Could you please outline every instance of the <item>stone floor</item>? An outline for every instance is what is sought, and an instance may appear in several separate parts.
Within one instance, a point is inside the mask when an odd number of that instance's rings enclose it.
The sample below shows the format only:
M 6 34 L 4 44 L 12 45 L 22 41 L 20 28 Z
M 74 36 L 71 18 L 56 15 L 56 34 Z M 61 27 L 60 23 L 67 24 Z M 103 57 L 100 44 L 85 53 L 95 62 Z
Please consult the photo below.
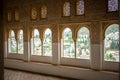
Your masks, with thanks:
M 74 79 L 70 79 L 58 77 L 46 75 L 38 74 L 27 72 L 15 70 L 8 69 L 4 69 L 4 80 L 76 80 Z

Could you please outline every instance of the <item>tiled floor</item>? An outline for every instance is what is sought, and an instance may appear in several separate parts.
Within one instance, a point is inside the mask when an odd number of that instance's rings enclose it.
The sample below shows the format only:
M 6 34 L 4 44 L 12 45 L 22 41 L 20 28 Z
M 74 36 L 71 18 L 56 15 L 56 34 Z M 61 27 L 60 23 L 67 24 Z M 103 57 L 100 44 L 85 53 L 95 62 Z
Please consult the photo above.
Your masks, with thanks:
M 4 80 L 75 80 L 73 79 L 68 79 L 51 76 L 43 75 L 27 72 L 21 71 L 8 69 L 4 69 Z

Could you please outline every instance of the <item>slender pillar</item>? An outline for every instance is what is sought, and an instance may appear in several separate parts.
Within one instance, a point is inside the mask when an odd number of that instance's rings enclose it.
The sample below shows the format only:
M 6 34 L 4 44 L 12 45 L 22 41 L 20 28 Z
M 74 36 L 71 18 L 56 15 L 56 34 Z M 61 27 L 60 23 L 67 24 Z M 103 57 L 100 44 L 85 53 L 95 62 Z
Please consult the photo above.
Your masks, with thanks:
M 4 46 L 3 44 L 4 48 L 4 58 L 7 58 L 8 48 L 9 44 L 8 46 L 8 37 L 10 36 L 6 35 L 10 33 L 7 33 L 6 28 L 4 28 L 4 37 L 3 35 L 4 39 Z
M 30 61 L 30 53 L 31 55 L 30 50 L 30 35 L 29 28 L 26 26 L 25 25 L 23 29 L 24 33 L 23 36 L 24 34 L 24 61 Z
M 100 23 L 98 22 L 92 22 L 91 31 L 91 35 L 90 33 L 91 37 L 91 68 L 95 70 L 100 70 L 101 68 L 101 57 L 100 53 L 101 55 L 100 46 Z
M 55 27 L 52 29 L 52 64 L 58 65 L 59 63 L 60 65 L 60 45 L 59 34 L 59 30 L 58 25 L 54 25 L 51 27 Z

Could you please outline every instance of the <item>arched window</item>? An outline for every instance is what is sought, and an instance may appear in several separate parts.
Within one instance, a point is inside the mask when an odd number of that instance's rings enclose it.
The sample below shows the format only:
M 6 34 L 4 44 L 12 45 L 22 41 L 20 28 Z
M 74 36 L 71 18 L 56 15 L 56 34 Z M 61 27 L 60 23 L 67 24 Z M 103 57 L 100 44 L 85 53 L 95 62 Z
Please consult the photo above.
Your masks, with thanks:
M 19 34 L 18 45 L 18 52 L 19 54 L 23 54 L 23 30 L 20 30 Z
M 79 30 L 78 35 L 76 49 L 76 58 L 85 59 L 90 59 L 90 37 L 89 30 L 85 27 L 83 27 Z
M 31 10 L 31 18 L 33 19 L 37 19 L 37 9 L 34 7 L 32 7 Z
M 16 43 L 15 34 L 13 30 L 11 30 L 9 36 L 9 53 L 17 53 L 17 44 Z
M 70 3 L 69 2 L 65 2 L 63 6 L 63 16 L 70 16 Z
M 50 29 L 46 29 L 44 35 L 43 50 L 43 56 L 52 56 L 52 33 Z
M 41 18 L 47 18 L 47 7 L 46 6 L 42 6 L 41 9 Z
M 18 21 L 19 19 L 19 11 L 17 10 L 15 10 L 15 20 Z
M 117 11 L 118 11 L 118 0 L 108 0 L 108 12 Z
M 74 42 L 72 38 L 72 31 L 68 28 L 66 28 L 63 33 L 63 57 L 65 57 L 74 58 L 75 56 L 75 51 Z
M 76 4 L 76 14 L 79 15 L 83 15 L 84 13 L 84 0 L 78 0 Z
M 117 24 L 113 24 L 111 25 L 106 29 L 105 34 L 104 48 L 104 60 L 107 61 L 112 61 L 119 62 L 119 25 Z
M 32 40 L 33 44 L 32 43 L 33 48 L 32 55 L 41 55 L 41 41 L 39 37 L 40 37 L 39 31 L 36 29 L 33 31 L 33 42 Z
M 10 21 L 12 20 L 11 12 L 8 12 L 7 16 L 7 20 Z

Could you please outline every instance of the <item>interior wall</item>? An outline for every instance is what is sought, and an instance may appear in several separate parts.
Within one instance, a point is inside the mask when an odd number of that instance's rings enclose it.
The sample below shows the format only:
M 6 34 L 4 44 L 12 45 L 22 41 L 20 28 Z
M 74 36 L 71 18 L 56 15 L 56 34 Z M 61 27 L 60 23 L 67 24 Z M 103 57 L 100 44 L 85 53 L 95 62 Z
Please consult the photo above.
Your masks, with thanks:
M 89 25 L 91 33 L 91 46 L 92 52 L 91 50 L 92 56 L 91 54 L 92 59 L 90 63 L 90 68 L 96 70 L 101 70 L 101 66 L 102 66 L 101 60 L 102 58 L 100 57 L 103 52 L 102 53 L 103 37 L 102 33 L 105 26 L 112 23 L 117 22 L 118 24 L 119 17 L 119 13 L 117 12 L 108 13 L 107 10 L 107 1 L 105 0 L 85 0 L 85 15 L 79 16 L 76 15 L 75 8 L 75 4 L 76 0 L 69 0 L 71 4 L 71 16 L 66 17 L 62 16 L 62 6 L 65 0 L 21 0 L 19 3 L 18 0 L 3 0 L 5 1 L 4 6 L 4 21 L 3 19 L 4 30 L 6 30 L 5 38 L 4 42 L 7 43 L 7 35 L 8 30 L 13 28 L 16 29 L 23 28 L 24 32 L 25 32 L 24 37 L 24 45 L 25 49 L 24 53 L 25 55 L 23 60 L 26 61 L 30 61 L 30 45 L 29 47 L 30 41 L 30 31 L 34 28 L 36 27 L 40 29 L 40 30 L 45 27 L 50 25 L 53 31 L 53 44 L 54 48 L 53 49 L 54 53 L 53 60 L 52 64 L 60 64 L 60 60 L 59 55 L 60 57 L 60 52 L 59 48 L 61 43 L 60 44 L 61 38 L 60 34 L 61 36 L 62 27 L 72 25 L 73 32 L 76 28 L 77 24 L 85 24 L 89 23 Z M 35 69 L 31 70 L 31 68 L 26 68 L 28 65 L 31 66 L 37 67 L 36 71 L 46 73 L 47 66 L 42 68 L 40 69 L 36 66 L 35 66 L 36 64 L 25 63 L 23 62 L 19 63 L 9 60 L 5 60 L 5 67 L 16 68 L 20 69 L 34 71 L 34 70 Z M 39 14 L 40 8 L 44 3 L 48 8 L 48 14 L 46 19 L 42 19 L 41 20 L 40 15 L 38 15 L 36 20 L 31 20 L 30 14 L 30 10 L 32 6 L 36 7 L 38 10 L 38 14 Z M 87 72 L 85 73 L 81 73 L 81 70 L 79 70 L 80 72 L 74 71 L 74 69 L 72 69 L 75 74 L 84 74 L 80 77 L 77 77 L 80 75 L 77 75 L 73 78 L 76 78 L 80 79 L 81 77 L 87 79 Z M 16 9 L 20 11 L 20 19 L 19 21 L 15 21 L 14 18 L 14 12 Z M 113 78 L 118 79 L 118 74 L 113 75 L 111 73 L 110 75 L 106 73 L 107 77 L 107 78 L 112 80 Z M 7 19 L 7 12 L 10 11 L 12 12 L 12 21 L 8 22 Z M 62 75 L 62 71 L 59 75 L 66 76 L 68 77 L 72 75 L 72 73 L 67 72 L 67 69 L 69 68 L 65 68 L 66 74 L 64 75 Z M 56 66 L 52 66 L 51 69 L 52 70 L 48 73 L 55 75 L 56 74 L 54 67 Z M 104 75 L 104 74 L 97 72 L 99 74 L 96 76 L 103 77 Z M 58 66 L 59 67 L 56 67 L 58 71 L 62 69 Z M 5 58 L 7 58 L 7 53 L 6 51 Z M 95 77 L 96 78 L 88 77 L 92 79 L 98 79 Z M 91 73 L 95 74 L 93 70 L 92 72 L 90 69 Z M 114 70 L 117 71 L 118 71 L 118 67 Z M 19 65 L 21 64 L 22 65 L 18 67 L 16 66 Z M 26 66 L 24 69 L 22 66 L 26 65 L 24 66 Z M 113 77 L 109 77 L 111 74 L 112 76 Z M 69 63 L 71 63 L 70 60 Z M 40 70 L 43 69 L 43 72 L 42 70 Z M 53 73 L 52 71 L 53 69 Z
M 4 76 L 4 66 L 3 68 L 4 64 L 3 66 L 4 62 L 4 57 L 3 56 L 4 52 L 3 49 L 4 51 L 3 45 L 3 41 L 4 43 L 3 38 L 3 22 L 2 24 L 3 20 L 3 4 L 2 0 L 0 2 L 0 80 L 3 80 Z

